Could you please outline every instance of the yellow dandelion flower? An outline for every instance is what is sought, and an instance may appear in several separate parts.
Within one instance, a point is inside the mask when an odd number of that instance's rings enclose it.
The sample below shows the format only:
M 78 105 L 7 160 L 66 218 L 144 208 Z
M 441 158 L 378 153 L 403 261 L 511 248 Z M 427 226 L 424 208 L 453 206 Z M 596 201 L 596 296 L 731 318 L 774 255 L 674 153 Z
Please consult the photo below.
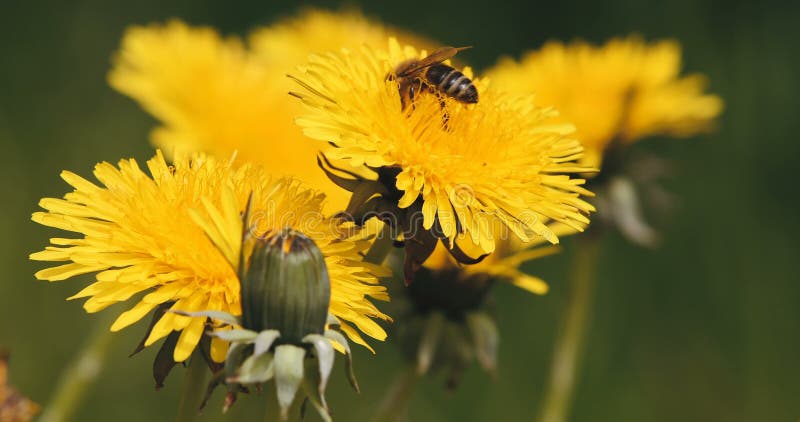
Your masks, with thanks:
M 719 97 L 704 93 L 707 83 L 702 75 L 680 76 L 681 64 L 681 49 L 676 41 L 664 41 L 648 44 L 637 36 L 621 39 L 613 39 L 599 48 L 584 42 L 577 42 L 567 45 L 557 42 L 549 42 L 539 50 L 526 53 L 519 63 L 505 58 L 486 74 L 502 89 L 535 92 L 540 103 L 555 106 L 562 114 L 563 120 L 576 124 L 578 137 L 586 148 L 583 164 L 599 167 L 605 149 L 615 140 L 624 143 L 655 135 L 689 136 L 709 128 L 722 109 L 723 103 Z
M 253 208 L 251 223 L 258 232 L 289 227 L 308 234 L 323 251 L 330 274 L 332 289 L 330 311 L 343 322 L 342 328 L 354 341 L 365 344 L 354 326 L 373 338 L 384 339 L 386 334 L 371 318 L 389 319 L 366 298 L 389 300 L 385 289 L 377 283 L 378 268 L 361 262 L 359 253 L 369 246 L 366 242 L 339 240 L 332 226 L 321 215 L 324 195 L 290 179 L 272 179 L 261 166 L 245 164 L 235 167 L 228 162 L 200 154 L 176 159 L 173 165 L 168 165 L 160 151 L 147 164 L 149 176 L 132 159 L 120 161 L 116 167 L 108 163 L 99 163 L 93 172 L 100 184 L 93 183 L 71 172 L 63 171 L 62 178 L 75 189 L 62 199 L 44 198 L 38 204 L 47 211 L 34 213 L 32 218 L 36 223 L 83 235 L 77 238 L 52 238 L 47 249 L 30 255 L 33 260 L 59 262 L 63 264 L 36 272 L 40 280 L 59 281 L 83 274 L 95 273 L 96 281 L 68 299 L 88 298 L 83 308 L 91 314 L 116 303 L 129 301 L 137 295 L 136 304 L 117 318 L 110 330 L 117 331 L 137 322 L 160 305 L 174 302 L 170 309 L 191 312 L 209 310 L 240 314 L 239 282 L 235 266 L 241 242 L 242 224 L 240 215 L 251 193 Z M 152 328 L 145 342 L 146 347 L 175 331 L 181 331 L 174 353 L 175 361 L 186 361 L 200 340 L 204 329 L 204 320 L 166 312 Z M 225 343 L 212 341 L 212 357 L 219 361 L 225 357 Z
M 303 90 L 296 94 L 308 107 L 308 113 L 297 120 L 307 136 L 336 146 L 326 153 L 330 159 L 357 168 L 365 165 L 377 169 L 385 188 L 382 196 L 393 209 L 419 212 L 422 229 L 436 232 L 452 246 L 458 240 L 474 244 L 484 254 L 494 251 L 495 240 L 489 226 L 496 220 L 526 242 L 542 237 L 556 244 L 557 236 L 544 224 L 548 220 L 560 221 L 580 231 L 588 221 L 586 214 L 594 208 L 579 197 L 591 193 L 581 187 L 583 180 L 572 178 L 568 174 L 589 170 L 572 163 L 581 156 L 582 147 L 572 136 L 572 125 L 556 123 L 556 110 L 537 107 L 532 96 L 507 94 L 494 89 L 485 79 L 473 79 L 481 98 L 477 104 L 465 105 L 451 98 L 422 93 L 414 99 L 413 106 L 402 110 L 397 81 L 389 77 L 396 65 L 409 59 L 426 57 L 427 53 L 390 39 L 388 49 L 359 48 L 313 56 L 308 64 L 299 68 L 295 75 Z M 404 232 L 405 239 L 422 233 Z M 472 71 L 466 67 L 464 74 L 472 78 Z
M 108 79 L 112 87 L 134 99 L 163 124 L 152 132 L 152 142 L 170 157 L 176 154 L 202 151 L 228 158 L 236 150 L 240 160 L 265 164 L 275 175 L 296 177 L 326 193 L 331 211 L 338 211 L 346 205 L 347 194 L 329 181 L 315 164 L 320 144 L 303 136 L 293 120 L 303 108 L 286 93 L 293 87 L 286 75 L 312 52 L 385 41 L 389 32 L 398 33 L 368 19 L 356 12 L 337 13 L 317 10 L 309 10 L 291 19 L 254 31 L 246 44 L 238 37 L 222 37 L 213 29 L 205 27 L 190 27 L 179 21 L 143 27 L 133 27 L 126 32 Z

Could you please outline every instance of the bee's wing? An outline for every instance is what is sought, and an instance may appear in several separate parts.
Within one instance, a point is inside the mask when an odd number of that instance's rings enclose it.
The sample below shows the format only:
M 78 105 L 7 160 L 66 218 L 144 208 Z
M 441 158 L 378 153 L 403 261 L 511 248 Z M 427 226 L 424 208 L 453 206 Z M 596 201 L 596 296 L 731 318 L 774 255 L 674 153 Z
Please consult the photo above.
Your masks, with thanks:
M 404 76 L 412 74 L 420 70 L 442 62 L 456 55 L 460 51 L 471 48 L 472 47 L 448 47 L 450 46 L 437 49 L 424 58 L 413 63 L 398 76 Z

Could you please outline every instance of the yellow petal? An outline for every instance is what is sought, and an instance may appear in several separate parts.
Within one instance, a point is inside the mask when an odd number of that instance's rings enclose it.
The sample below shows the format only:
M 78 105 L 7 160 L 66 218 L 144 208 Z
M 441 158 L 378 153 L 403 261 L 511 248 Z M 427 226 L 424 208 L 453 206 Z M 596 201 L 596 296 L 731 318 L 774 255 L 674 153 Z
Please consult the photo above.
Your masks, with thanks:
M 176 362 L 181 362 L 187 360 L 191 355 L 201 338 L 204 332 L 205 318 L 192 318 L 192 320 L 188 326 L 184 328 L 179 338 L 175 348 L 173 357 Z
M 67 264 L 38 271 L 35 275 L 36 278 L 40 280 L 55 281 L 60 281 L 79 275 L 102 270 L 108 267 L 104 265 L 86 265 L 75 263 Z
M 374 354 L 375 352 L 373 348 L 368 344 L 364 340 L 360 335 L 359 332 L 342 321 L 340 321 L 340 325 L 341 329 L 347 336 L 351 340 L 356 343 L 361 345 L 369 350 Z
M 221 363 L 225 361 L 227 352 L 229 347 L 229 343 L 222 340 L 214 336 L 211 340 L 211 344 L 210 351 L 211 357 L 214 362 Z
M 157 305 L 153 303 L 147 303 L 142 300 L 131 309 L 121 314 L 113 323 L 110 330 L 114 332 L 118 331 L 138 321 L 154 309 Z
M 530 292 L 536 294 L 544 294 L 548 292 L 549 288 L 546 282 L 536 277 L 520 273 L 518 273 L 517 276 L 512 279 L 512 283 L 517 286 Z

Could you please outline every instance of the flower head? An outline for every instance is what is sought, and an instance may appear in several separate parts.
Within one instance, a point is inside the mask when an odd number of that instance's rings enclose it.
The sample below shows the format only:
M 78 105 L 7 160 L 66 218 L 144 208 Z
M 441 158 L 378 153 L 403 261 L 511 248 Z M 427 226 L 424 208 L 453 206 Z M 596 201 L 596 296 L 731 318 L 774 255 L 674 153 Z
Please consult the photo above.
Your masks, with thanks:
M 583 162 L 591 166 L 599 166 L 604 152 L 613 141 L 628 143 L 651 135 L 689 136 L 709 128 L 722 109 L 722 100 L 715 95 L 705 94 L 706 80 L 702 75 L 680 76 L 681 52 L 679 44 L 673 40 L 648 44 L 638 37 L 633 36 L 623 39 L 613 39 L 599 48 L 581 41 L 566 45 L 559 42 L 548 42 L 540 50 L 526 53 L 519 63 L 505 58 L 486 74 L 493 82 L 504 89 L 527 92 L 535 92 L 540 103 L 555 106 L 562 114 L 563 120 L 576 124 L 578 137 L 587 149 Z
M 438 247 L 417 274 L 418 280 L 403 289 L 392 290 L 394 312 L 398 317 L 392 337 L 396 338 L 407 357 L 416 367 L 419 375 L 441 371 L 446 372 L 448 388 L 456 388 L 463 371 L 477 361 L 485 371 L 494 375 L 497 365 L 500 335 L 493 310 L 491 295 L 493 286 L 499 282 L 508 282 L 536 294 L 544 294 L 549 286 L 541 279 L 521 272 L 518 267 L 522 262 L 554 252 L 557 247 L 549 246 L 500 257 L 497 251 L 481 262 L 473 265 L 458 265 L 443 247 Z
M 398 32 L 371 21 L 356 12 L 338 13 L 309 9 L 298 16 L 254 31 L 246 44 L 238 37 L 223 37 L 213 29 L 205 27 L 191 27 L 179 21 L 127 29 L 109 77 L 110 85 L 139 103 L 163 124 L 152 133 L 152 141 L 170 157 L 176 154 L 202 151 L 229 158 L 235 150 L 240 160 L 265 164 L 273 174 L 295 176 L 326 193 L 332 210 L 337 211 L 346 205 L 346 193 L 331 184 L 315 164 L 320 144 L 303 136 L 293 120 L 302 107 L 287 94 L 293 84 L 286 76 L 295 66 L 305 62 L 309 53 L 385 40 L 388 33 Z
M 45 250 L 31 255 L 32 260 L 64 262 L 60 265 L 36 272 L 37 279 L 57 281 L 88 273 L 96 273 L 96 281 L 69 299 L 88 298 L 83 307 L 90 314 L 143 293 L 135 305 L 116 319 L 111 328 L 116 331 L 129 326 L 163 304 L 168 304 L 170 309 L 188 312 L 207 310 L 228 312 L 237 315 L 241 313 L 236 265 L 242 242 L 241 214 L 251 195 L 253 207 L 250 224 L 259 232 L 289 227 L 311 236 L 323 252 L 330 275 L 332 289 L 330 309 L 342 322 L 342 328 L 355 342 L 366 344 L 349 322 L 373 338 L 384 339 L 385 333 L 371 318 L 387 318 L 366 298 L 389 299 L 383 287 L 379 286 L 375 275 L 379 268 L 360 262 L 359 252 L 369 246 L 363 241 L 340 240 L 336 231 L 321 214 L 324 195 L 290 179 L 272 179 L 262 167 L 247 164 L 237 167 L 209 156 L 179 157 L 169 166 L 160 151 L 147 164 L 150 175 L 141 170 L 135 160 L 121 160 L 117 167 L 107 163 L 97 164 L 94 174 L 101 185 L 95 184 L 71 172 L 64 171 L 61 177 L 75 189 L 62 199 L 44 198 L 39 205 L 47 211 L 32 214 L 34 222 L 83 235 L 77 238 L 54 238 Z M 150 330 L 145 345 L 149 345 L 175 331 L 180 333 L 173 355 L 176 362 L 188 359 L 204 332 L 204 320 L 165 312 Z M 224 358 L 225 342 L 213 341 L 210 354 L 218 362 Z
M 478 104 L 463 104 L 449 97 L 423 92 L 414 99 L 413 107 L 402 108 L 398 85 L 392 75 L 396 65 L 410 59 L 426 57 L 426 53 L 391 39 L 387 49 L 360 48 L 313 56 L 308 64 L 298 69 L 294 76 L 303 89 L 296 93 L 310 110 L 297 121 L 308 137 L 334 144 L 326 153 L 327 157 L 355 168 L 366 166 L 377 170 L 379 186 L 374 189 L 385 200 L 377 205 L 377 210 L 392 209 L 405 213 L 399 220 L 419 221 L 421 227 L 405 224 L 403 237 L 408 239 L 425 233 L 414 232 L 418 228 L 445 240 L 451 248 L 460 241 L 473 244 L 484 254 L 494 251 L 495 239 L 489 227 L 496 221 L 527 242 L 542 237 L 554 243 L 559 240 L 545 224 L 546 220 L 556 220 L 580 230 L 589 221 L 585 215 L 593 208 L 578 196 L 591 194 L 581 187 L 583 180 L 570 178 L 569 173 L 589 170 L 571 163 L 581 155 L 581 145 L 571 137 L 572 125 L 555 123 L 555 110 L 537 107 L 532 96 L 507 94 L 494 89 L 485 79 L 472 79 L 480 94 Z M 434 249 L 430 246 L 419 262 L 423 261 Z M 472 71 L 466 67 L 462 73 L 472 78 Z M 372 197 L 359 191 L 368 204 Z
M 489 374 L 494 375 L 497 367 L 500 332 L 497 325 L 493 307 L 492 292 L 494 286 L 499 283 L 508 283 L 534 294 L 545 294 L 549 288 L 545 281 L 520 270 L 521 264 L 558 252 L 559 246 L 533 246 L 512 238 L 498 243 L 497 250 L 480 262 L 472 265 L 462 265 L 440 244 L 425 262 L 418 274 L 420 281 L 410 284 L 407 288 L 392 290 L 393 307 L 392 313 L 398 317 L 392 335 L 399 343 L 406 356 L 417 368 L 418 373 L 423 374 L 441 371 L 447 374 L 447 386 L 451 388 L 457 387 L 461 374 L 476 361 Z M 561 224 L 550 224 L 550 228 L 559 236 L 574 234 L 574 229 Z

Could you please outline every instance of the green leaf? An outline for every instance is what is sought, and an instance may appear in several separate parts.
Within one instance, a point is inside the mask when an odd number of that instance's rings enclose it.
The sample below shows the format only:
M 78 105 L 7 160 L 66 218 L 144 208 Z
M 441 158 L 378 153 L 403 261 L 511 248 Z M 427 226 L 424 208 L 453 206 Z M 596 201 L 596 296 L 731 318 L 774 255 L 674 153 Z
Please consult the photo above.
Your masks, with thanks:
M 349 344 L 344 336 L 336 330 L 326 330 L 324 336 L 329 339 L 333 340 L 342 345 L 345 349 L 345 369 L 348 380 L 355 391 L 360 392 L 359 386 L 353 370 L 351 350 L 350 349 Z
M 230 342 L 251 343 L 255 340 L 258 335 L 255 331 L 243 329 L 234 329 L 232 330 L 226 330 L 210 332 L 209 334 L 210 336 L 219 338 L 222 340 Z
M 253 354 L 246 359 L 239 369 L 237 376 L 229 381 L 241 384 L 253 384 L 265 382 L 273 377 L 275 371 L 273 359 L 273 355 L 268 353 L 264 353 L 260 355 Z
M 331 422 L 331 419 L 325 399 L 324 392 L 320 390 L 319 386 L 323 383 L 321 376 L 317 359 L 307 359 L 305 362 L 305 373 L 303 381 L 303 389 L 312 405 L 314 406 L 318 413 L 325 422 Z M 323 337 L 324 341 L 328 342 L 328 340 Z
M 492 373 L 496 370 L 499 341 L 499 335 L 497 327 L 493 320 L 486 314 L 482 312 L 473 312 L 466 316 L 467 325 L 472 335 L 476 356 L 478 361 L 484 369 Z
M 433 361 L 441 339 L 442 329 L 444 325 L 445 319 L 443 314 L 439 312 L 432 312 L 427 320 L 418 346 L 417 357 L 417 372 L 421 375 L 427 373 Z
M 304 360 L 306 352 L 303 348 L 288 344 L 278 346 L 275 350 L 275 379 L 277 391 L 278 402 L 280 406 L 282 418 L 285 419 L 288 415 L 288 411 L 294 400 L 298 389 L 303 380 L 304 372 Z M 262 356 L 270 356 L 266 354 Z
M 275 340 L 280 337 L 280 332 L 276 330 L 264 330 L 258 334 L 254 341 L 254 355 L 260 355 L 268 351 L 271 347 Z
M 179 310 L 170 310 L 170 312 L 190 317 L 205 317 L 222 322 L 229 325 L 240 325 L 238 318 L 228 313 L 220 311 L 210 311 L 188 312 L 183 311 Z
M 318 365 L 317 371 L 318 370 L 320 377 L 320 381 L 317 387 L 319 391 L 319 395 L 324 398 L 325 390 L 334 362 L 334 350 L 329 339 L 321 335 L 315 334 L 310 334 L 303 338 L 303 342 L 310 344 L 315 348 Z M 324 400 L 322 402 L 324 405 Z

